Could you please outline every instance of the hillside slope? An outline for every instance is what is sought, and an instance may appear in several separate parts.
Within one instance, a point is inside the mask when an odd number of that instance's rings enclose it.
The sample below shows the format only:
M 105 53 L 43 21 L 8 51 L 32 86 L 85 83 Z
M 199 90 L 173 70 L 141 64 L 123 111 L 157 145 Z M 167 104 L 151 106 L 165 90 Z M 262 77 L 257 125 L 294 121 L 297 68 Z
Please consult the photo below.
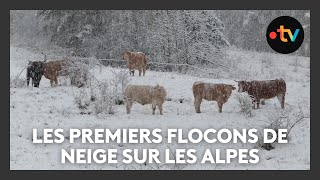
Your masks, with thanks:
M 183 166 L 161 164 L 160 166 L 152 164 L 142 165 L 128 165 L 120 164 L 116 165 L 106 164 L 60 164 L 60 149 L 81 148 L 89 148 L 93 149 L 102 148 L 116 148 L 120 150 L 127 148 L 136 148 L 140 149 L 147 148 L 166 149 L 168 145 L 164 143 L 154 145 L 119 144 L 115 143 L 105 144 L 86 144 L 76 143 L 72 145 L 67 143 L 57 144 L 32 144 L 32 129 L 55 128 L 67 129 L 72 128 L 107 128 L 111 129 L 124 128 L 146 128 L 150 129 L 157 128 L 165 129 L 172 128 L 182 128 L 185 132 L 193 128 L 205 129 L 212 128 L 219 129 L 223 128 L 238 129 L 260 128 L 267 125 L 266 114 L 278 112 L 281 106 L 276 98 L 270 99 L 259 109 L 254 111 L 254 117 L 247 118 L 242 114 L 234 96 L 237 90 L 235 90 L 229 100 L 223 107 L 223 113 L 218 113 L 217 103 L 204 101 L 201 106 L 202 114 L 196 114 L 193 105 L 192 84 L 196 81 L 202 81 L 214 83 L 226 83 L 236 85 L 231 77 L 254 79 L 264 79 L 282 77 L 287 81 L 286 107 L 292 107 L 294 111 L 298 112 L 298 105 L 302 106 L 305 113 L 310 113 L 310 58 L 299 58 L 299 65 L 295 66 L 294 57 L 279 55 L 262 54 L 251 52 L 231 51 L 228 56 L 235 61 L 234 67 L 239 70 L 239 74 L 233 71 L 229 78 L 219 79 L 200 78 L 188 75 L 181 75 L 176 73 L 147 71 L 145 77 L 134 76 L 130 78 L 130 84 L 163 85 L 167 91 L 168 97 L 173 99 L 164 103 L 164 115 L 160 117 L 158 109 L 155 116 L 151 114 L 151 105 L 134 104 L 130 115 L 126 114 L 125 105 L 116 105 L 115 114 L 106 116 L 97 116 L 93 114 L 81 114 L 74 100 L 74 94 L 79 93 L 79 88 L 66 85 L 51 88 L 48 79 L 43 78 L 39 88 L 30 87 L 10 88 L 10 169 L 59 169 L 63 170 L 72 169 L 188 169 L 194 170 L 199 169 L 217 170 L 226 169 L 230 170 L 241 169 L 257 169 L 261 170 L 272 169 L 310 169 L 310 119 L 306 118 L 294 127 L 291 133 L 291 138 L 288 144 L 276 144 L 276 148 L 270 151 L 259 149 L 260 162 L 254 165 L 250 164 L 243 165 L 233 161 L 229 164 L 195 164 Z M 43 56 L 20 48 L 10 47 L 10 76 L 16 76 L 27 64 L 28 60 L 41 60 Z M 169 148 L 194 148 L 200 152 L 207 148 L 214 149 L 219 148 L 223 150 L 229 148 L 253 148 L 254 144 L 211 144 L 201 143 L 199 144 L 171 144 Z M 115 68 L 104 67 L 94 72 L 98 80 L 106 80 L 112 77 L 112 71 L 120 71 Z M 272 59 L 271 63 L 262 61 L 264 59 Z M 178 102 L 180 98 L 184 99 L 183 103 Z M 21 76 L 25 79 L 25 70 Z

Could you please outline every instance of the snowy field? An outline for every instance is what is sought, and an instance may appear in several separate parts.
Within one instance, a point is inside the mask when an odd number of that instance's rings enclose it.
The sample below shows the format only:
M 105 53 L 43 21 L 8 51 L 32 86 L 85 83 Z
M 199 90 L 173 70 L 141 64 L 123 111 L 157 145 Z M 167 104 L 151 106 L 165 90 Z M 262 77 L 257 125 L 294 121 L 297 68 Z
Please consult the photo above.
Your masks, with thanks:
M 245 117 L 241 112 L 234 95 L 238 90 L 234 90 L 228 102 L 224 104 L 222 113 L 218 113 L 218 107 L 216 102 L 203 101 L 200 114 L 195 113 L 193 103 L 192 84 L 196 81 L 202 81 L 214 83 L 225 83 L 237 85 L 233 78 L 219 79 L 202 78 L 174 73 L 147 71 L 145 77 L 134 76 L 130 78 L 130 84 L 160 85 L 164 86 L 167 92 L 167 97 L 173 100 L 164 102 L 164 116 L 159 115 L 158 108 L 155 115 L 151 114 L 151 105 L 144 106 L 134 103 L 131 114 L 127 115 L 125 105 L 116 105 L 115 114 L 101 117 L 94 114 L 81 114 L 74 100 L 74 94 L 78 93 L 79 89 L 68 84 L 51 88 L 49 80 L 43 77 L 40 84 L 40 88 L 29 87 L 15 88 L 10 88 L 10 169 L 15 170 L 39 169 L 44 170 L 106 169 L 111 170 L 136 169 L 172 169 L 195 170 L 288 170 L 310 170 L 310 119 L 306 118 L 294 127 L 290 135 L 289 144 L 275 144 L 275 149 L 270 151 L 259 149 L 260 162 L 256 164 L 240 164 L 232 160 L 230 164 L 201 164 L 177 165 L 168 164 L 126 165 L 120 163 L 116 165 L 106 164 L 80 164 L 60 163 L 60 149 L 81 148 L 102 149 L 115 148 L 119 150 L 130 148 L 155 148 L 160 150 L 170 147 L 170 149 L 185 148 L 193 148 L 200 152 L 205 149 L 213 149 L 220 148 L 222 152 L 226 149 L 254 148 L 255 144 L 222 144 L 218 143 L 212 144 L 201 143 L 197 144 L 164 144 L 151 145 L 119 144 L 115 143 L 105 144 L 85 144 L 77 143 L 72 145 L 67 143 L 57 144 L 32 144 L 32 129 L 57 128 L 62 128 L 66 130 L 70 128 L 107 128 L 111 129 L 126 128 L 146 128 L 150 129 L 157 128 L 165 129 L 172 128 L 181 128 L 186 132 L 193 128 L 206 129 L 210 128 L 219 129 L 223 128 L 238 129 L 260 128 L 267 125 L 266 114 L 279 111 L 280 105 L 276 97 L 266 101 L 266 105 L 261 105 L 261 109 L 253 111 L 254 117 Z M 287 85 L 287 91 L 285 105 L 298 111 L 298 105 L 302 106 L 308 115 L 310 108 L 310 58 L 298 57 L 296 66 L 294 56 L 242 52 L 238 50 L 229 52 L 230 58 L 241 72 L 238 79 L 256 79 L 285 78 Z M 44 55 L 34 53 L 20 48 L 10 47 L 10 76 L 14 77 L 20 73 L 30 60 L 42 60 Z M 119 69 L 104 67 L 100 70 L 96 69 L 95 74 L 99 80 L 111 79 L 112 71 L 119 71 Z M 25 79 L 25 70 L 20 76 Z M 184 99 L 183 103 L 179 102 L 180 97 Z

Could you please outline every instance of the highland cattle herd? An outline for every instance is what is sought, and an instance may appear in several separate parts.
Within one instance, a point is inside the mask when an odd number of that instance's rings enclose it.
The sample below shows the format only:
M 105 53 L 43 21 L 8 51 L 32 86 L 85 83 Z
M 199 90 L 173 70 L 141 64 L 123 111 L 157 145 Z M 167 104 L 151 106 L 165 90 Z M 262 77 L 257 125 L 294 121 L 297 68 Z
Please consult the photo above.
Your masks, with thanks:
M 253 108 L 259 108 L 260 100 L 269 99 L 275 97 L 277 97 L 280 103 L 282 109 L 284 109 L 285 96 L 286 92 L 286 84 L 284 80 L 280 78 L 281 79 L 258 81 L 259 80 L 249 81 L 236 81 L 238 84 L 238 92 L 247 92 L 252 99 Z M 136 102 L 142 105 L 148 104 L 152 104 L 152 114 L 154 114 L 157 106 L 162 116 L 163 114 L 163 103 L 165 102 L 167 93 L 164 87 L 159 85 L 154 86 L 146 85 L 127 85 L 123 93 L 126 104 L 127 115 L 128 113 L 129 115 L 134 102 Z M 58 76 L 68 76 L 69 73 L 67 68 L 71 64 L 64 60 L 55 60 L 47 61 L 46 59 L 43 61 L 29 61 L 27 68 L 27 87 L 32 79 L 31 85 L 35 87 L 39 87 L 42 76 L 50 80 L 51 87 L 58 85 Z M 227 102 L 233 91 L 237 88 L 230 84 L 217 84 L 201 82 L 195 82 L 192 87 L 194 98 L 194 107 L 196 113 L 201 113 L 200 106 L 203 99 L 207 101 L 216 101 L 219 108 L 219 113 L 221 113 L 223 104 Z M 126 60 L 130 75 L 134 76 L 134 71 L 138 70 L 140 76 L 145 76 L 147 65 L 147 59 L 145 54 L 141 52 L 131 52 L 127 51 L 122 54 L 122 59 Z

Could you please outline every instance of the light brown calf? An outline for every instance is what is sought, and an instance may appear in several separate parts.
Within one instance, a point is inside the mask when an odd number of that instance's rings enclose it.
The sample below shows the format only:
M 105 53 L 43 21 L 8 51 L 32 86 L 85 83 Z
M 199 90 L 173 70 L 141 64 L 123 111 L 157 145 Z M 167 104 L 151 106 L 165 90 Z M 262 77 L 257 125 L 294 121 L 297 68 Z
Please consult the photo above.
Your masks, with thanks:
M 128 51 L 123 53 L 123 59 L 124 59 L 127 61 L 127 65 L 131 75 L 131 72 L 133 77 L 134 75 L 134 70 L 138 70 L 139 72 L 139 76 L 141 76 L 141 72 L 142 72 L 144 77 L 145 75 L 147 64 L 147 59 L 144 53 L 140 52 L 130 52 Z
M 56 60 L 52 61 L 49 61 L 44 63 L 44 76 L 51 81 L 50 82 L 51 87 L 56 86 L 58 84 L 58 80 L 57 77 L 60 76 L 66 75 L 66 69 L 67 61 L 65 60 Z M 53 83 L 54 81 L 55 85 Z
M 232 90 L 233 90 L 237 89 L 232 85 L 224 84 L 216 84 L 200 82 L 195 82 L 193 85 L 194 104 L 196 112 L 198 113 L 202 112 L 200 111 L 200 107 L 202 100 L 203 99 L 204 99 L 208 101 L 217 101 L 218 107 L 219 107 L 219 111 L 221 114 L 223 104 L 227 102 L 228 98 L 231 96 Z
M 131 109 L 134 102 L 136 102 L 142 105 L 148 104 L 152 104 L 152 113 L 154 116 L 156 107 L 157 105 L 160 111 L 160 115 L 163 115 L 162 108 L 162 106 L 166 98 L 167 93 L 164 87 L 158 85 L 154 86 L 142 85 L 128 85 L 125 90 L 124 95 L 126 100 L 126 104 L 127 114 L 130 114 Z

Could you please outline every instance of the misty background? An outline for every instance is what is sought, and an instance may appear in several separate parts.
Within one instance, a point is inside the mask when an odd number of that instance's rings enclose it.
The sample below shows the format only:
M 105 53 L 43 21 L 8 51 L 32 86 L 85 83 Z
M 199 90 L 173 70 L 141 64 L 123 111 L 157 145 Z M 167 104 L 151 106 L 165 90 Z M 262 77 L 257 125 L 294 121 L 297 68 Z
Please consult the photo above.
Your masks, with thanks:
M 279 16 L 287 15 L 296 18 L 303 26 L 305 35 L 303 44 L 293 55 L 310 57 L 310 10 L 305 10 L 15 10 L 10 12 L 10 45 L 29 49 L 40 52 L 54 51 L 58 54 L 70 55 L 71 51 L 80 57 L 92 57 L 100 59 L 121 59 L 121 55 L 125 50 L 145 52 L 149 61 L 154 62 L 174 63 L 195 65 L 216 66 L 225 66 L 229 63 L 225 59 L 225 50 L 232 48 L 261 52 L 275 52 L 268 46 L 265 35 L 267 27 L 272 20 Z

